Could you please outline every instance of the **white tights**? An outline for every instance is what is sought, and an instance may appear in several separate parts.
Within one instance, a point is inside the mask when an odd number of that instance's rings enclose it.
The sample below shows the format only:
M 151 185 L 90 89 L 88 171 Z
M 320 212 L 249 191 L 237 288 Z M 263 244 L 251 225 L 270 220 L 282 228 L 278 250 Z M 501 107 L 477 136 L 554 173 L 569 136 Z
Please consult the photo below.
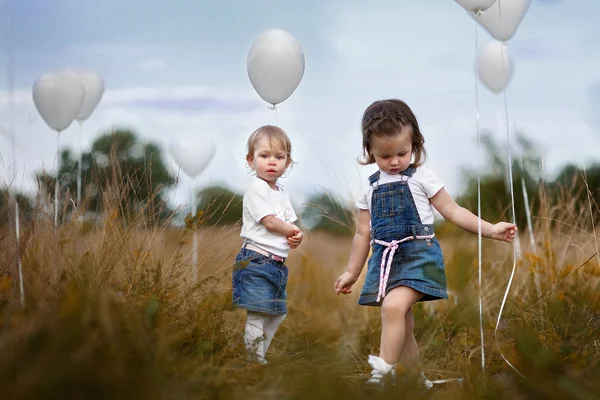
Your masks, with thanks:
M 249 311 L 248 310 L 244 338 L 245 344 L 250 354 L 255 354 L 261 362 L 265 362 L 265 356 L 277 329 L 287 315 L 273 315 Z

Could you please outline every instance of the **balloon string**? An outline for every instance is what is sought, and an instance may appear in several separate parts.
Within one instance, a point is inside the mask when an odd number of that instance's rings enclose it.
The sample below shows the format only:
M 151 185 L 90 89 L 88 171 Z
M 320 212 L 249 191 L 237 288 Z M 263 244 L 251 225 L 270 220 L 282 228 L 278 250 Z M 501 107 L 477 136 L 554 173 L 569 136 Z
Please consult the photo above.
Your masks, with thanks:
M 8 62 L 8 69 L 7 73 L 9 94 L 9 123 L 10 135 L 12 135 L 12 146 L 13 168 L 13 179 L 16 179 L 17 172 L 16 159 L 16 135 L 14 131 L 15 126 L 14 121 L 14 62 L 13 53 L 12 32 L 12 28 L 10 15 L 9 2 L 6 2 L 7 28 L 7 40 Z
M 192 219 L 194 222 L 193 226 L 192 251 L 192 281 L 195 283 L 198 277 L 198 248 L 197 237 L 198 221 L 195 219 L 197 216 L 196 194 L 194 189 L 192 189 Z
M 54 225 L 58 227 L 58 207 L 59 185 L 60 162 L 60 130 L 57 134 L 57 145 L 56 160 L 57 169 L 55 181 L 55 189 L 54 204 L 55 206 Z
M 16 185 L 17 171 L 16 140 L 15 128 L 14 89 L 14 58 L 12 36 L 12 26 L 10 1 L 7 0 L 5 4 L 6 8 L 7 43 L 8 61 L 8 73 L 9 105 L 9 127 L 12 138 L 12 146 L 13 178 L 12 182 Z M 15 209 L 15 238 L 17 265 L 18 269 L 20 298 L 21 306 L 24 307 L 25 303 L 22 264 L 20 246 L 20 213 L 18 200 L 16 195 L 8 197 L 14 197 Z
M 273 106 L 266 107 L 269 109 L 273 111 L 274 111 L 275 117 L 275 126 L 278 126 L 278 110 L 276 105 L 271 105 Z
M 510 130 L 509 125 L 507 100 L 506 87 L 503 91 L 504 109 L 506 128 L 508 161 L 509 171 L 510 192 L 511 196 L 512 223 L 516 225 L 516 218 L 513 184 L 512 161 L 512 157 L 510 141 Z M 513 241 L 513 265 L 511 274 L 509 280 L 498 315 L 497 321 L 494 333 L 496 346 L 501 356 L 504 360 L 517 374 L 526 379 L 524 375 L 515 367 L 511 364 L 501 351 L 498 341 L 498 335 L 497 335 L 501 320 L 502 314 L 512 283 L 516 270 L 516 247 Z M 502 67 L 505 68 L 504 57 L 504 47 L 501 52 L 502 58 Z
M 485 372 L 485 350 L 484 341 L 483 318 L 482 281 L 482 235 L 481 212 L 481 181 L 480 170 L 481 166 L 480 155 L 480 110 L 478 73 L 479 69 L 477 57 L 477 52 L 479 47 L 478 30 L 478 23 L 475 21 L 475 47 L 476 61 L 475 84 L 476 112 L 476 126 L 477 148 L 477 185 L 478 207 L 478 279 L 479 291 L 478 295 L 479 299 L 479 316 L 480 332 L 481 354 L 481 364 L 482 372 Z
M 24 292 L 24 284 L 22 267 L 22 263 L 20 251 L 21 244 L 20 243 L 20 217 L 19 204 L 15 196 L 15 223 L 16 239 L 17 259 L 19 279 L 20 298 L 21 304 L 24 308 L 25 303 Z
M 79 122 L 80 131 L 79 140 L 79 145 L 80 149 L 79 154 L 78 173 L 77 178 L 77 206 L 79 207 L 81 202 L 82 186 L 82 175 L 83 141 L 82 139 L 83 135 L 83 131 L 82 127 L 83 123 Z
M 531 247 L 533 252 L 537 254 L 537 250 L 533 228 L 529 202 L 527 189 L 525 179 L 525 170 L 522 156 L 520 156 L 521 182 L 522 189 L 524 200 L 527 223 L 528 228 Z M 536 287 L 537 297 L 539 303 L 541 320 L 544 321 L 544 310 L 543 305 L 541 301 L 542 294 L 541 289 L 541 285 L 539 275 L 537 269 L 533 267 L 534 278 Z
M 531 214 L 530 209 L 527 189 L 525 179 L 525 172 L 523 160 L 521 155 L 520 159 L 521 177 L 521 184 L 524 198 L 525 208 L 526 215 L 529 233 L 530 242 L 533 252 L 536 253 L 537 251 L 533 229 Z

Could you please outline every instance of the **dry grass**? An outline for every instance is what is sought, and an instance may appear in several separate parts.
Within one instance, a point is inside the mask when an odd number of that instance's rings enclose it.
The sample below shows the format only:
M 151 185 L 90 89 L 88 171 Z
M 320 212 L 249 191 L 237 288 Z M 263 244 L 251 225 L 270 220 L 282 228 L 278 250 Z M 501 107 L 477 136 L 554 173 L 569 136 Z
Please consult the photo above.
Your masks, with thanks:
M 11 232 L 0 233 L 0 251 L 6 255 L 0 262 L 5 273 L 0 284 L 1 313 L 0 318 L 0 382 L 4 398 L 169 398 L 221 399 L 238 398 L 419 398 L 423 396 L 436 399 L 505 398 L 591 399 L 600 394 L 600 290 L 600 271 L 588 215 L 574 215 L 567 201 L 556 207 L 547 206 L 536 220 L 537 254 L 525 247 L 496 338 L 503 353 L 528 379 L 519 378 L 502 359 L 495 344 L 494 326 L 512 267 L 512 251 L 509 245 L 484 241 L 484 314 L 487 372 L 481 373 L 480 362 L 476 237 L 447 228 L 438 230 L 446 260 L 451 299 L 415 306 L 417 333 L 426 374 L 432 379 L 463 377 L 465 384 L 446 383 L 424 394 L 410 382 L 401 382 L 388 392 L 370 393 L 364 386 L 367 355 L 377 352 L 380 330 L 378 309 L 357 306 L 360 280 L 351 296 L 335 296 L 332 284 L 347 262 L 350 240 L 309 232 L 300 248 L 289 257 L 289 315 L 274 339 L 267 366 L 250 365 L 245 359 L 242 338 L 244 311 L 231 309 L 231 264 L 241 244 L 238 227 L 206 227 L 199 230 L 199 276 L 192 276 L 190 263 L 191 231 L 163 228 L 149 229 L 137 222 L 123 228 L 113 212 L 93 230 L 71 221 L 56 229 L 46 220 L 37 220 L 24 228 L 22 253 L 26 296 L 25 308 L 21 308 L 14 270 L 15 253 Z

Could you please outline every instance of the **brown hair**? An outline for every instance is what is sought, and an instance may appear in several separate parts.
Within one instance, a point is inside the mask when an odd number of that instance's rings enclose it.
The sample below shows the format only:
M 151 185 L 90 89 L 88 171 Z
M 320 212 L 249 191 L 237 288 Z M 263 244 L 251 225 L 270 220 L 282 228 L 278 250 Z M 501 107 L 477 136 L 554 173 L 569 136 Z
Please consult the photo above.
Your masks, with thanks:
M 412 152 L 415 157 L 411 167 L 419 167 L 425 162 L 426 156 L 424 145 L 425 140 L 420 130 L 416 117 L 408 105 L 403 101 L 396 99 L 389 99 L 373 102 L 365 111 L 362 118 L 361 128 L 363 139 L 363 159 L 358 161 L 362 165 L 367 165 L 375 163 L 375 159 L 371 151 L 371 140 L 374 135 L 380 135 L 393 136 L 399 134 L 406 127 L 410 127 L 412 139 Z
M 254 157 L 255 148 L 258 142 L 263 138 L 267 138 L 272 146 L 285 152 L 288 160 L 289 165 L 293 163 L 291 156 L 292 147 L 291 142 L 287 134 L 280 127 L 269 125 L 264 125 L 255 130 L 250 136 L 247 143 L 247 154 L 246 159 Z

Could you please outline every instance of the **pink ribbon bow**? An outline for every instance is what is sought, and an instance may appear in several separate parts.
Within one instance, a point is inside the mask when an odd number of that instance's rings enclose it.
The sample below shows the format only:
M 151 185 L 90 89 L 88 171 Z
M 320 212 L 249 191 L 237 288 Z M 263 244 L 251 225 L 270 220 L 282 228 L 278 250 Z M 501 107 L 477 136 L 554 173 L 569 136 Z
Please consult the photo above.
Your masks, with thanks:
M 387 283 L 391 268 L 393 257 L 400 243 L 415 239 L 422 239 L 429 240 L 436 235 L 428 235 L 426 236 L 407 237 L 401 240 L 392 240 L 391 242 L 387 242 L 375 239 L 371 241 L 371 245 L 374 243 L 379 244 L 386 247 L 383 253 L 380 268 L 380 276 L 379 289 L 377 299 L 378 303 L 386 294 Z

